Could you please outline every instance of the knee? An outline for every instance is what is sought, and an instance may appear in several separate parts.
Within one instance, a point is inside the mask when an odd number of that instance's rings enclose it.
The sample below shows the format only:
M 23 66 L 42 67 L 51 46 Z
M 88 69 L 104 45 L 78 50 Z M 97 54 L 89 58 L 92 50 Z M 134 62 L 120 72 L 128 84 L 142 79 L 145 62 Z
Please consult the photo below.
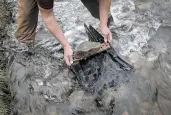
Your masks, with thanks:
M 33 17 L 38 16 L 38 8 L 31 9 L 27 8 L 19 8 L 18 11 L 18 16 L 22 16 L 28 18 L 32 17 L 35 16 Z

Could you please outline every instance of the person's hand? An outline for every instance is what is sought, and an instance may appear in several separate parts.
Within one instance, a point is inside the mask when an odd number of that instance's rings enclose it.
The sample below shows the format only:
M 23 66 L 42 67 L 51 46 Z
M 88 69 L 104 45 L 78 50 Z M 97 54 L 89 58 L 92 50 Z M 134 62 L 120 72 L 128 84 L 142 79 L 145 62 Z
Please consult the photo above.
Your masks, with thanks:
M 112 40 L 112 34 L 110 30 L 107 26 L 102 26 L 101 29 L 102 35 L 103 33 L 105 43 L 109 42 L 109 44 Z
M 67 65 L 70 66 L 73 62 L 73 56 L 72 58 L 73 52 L 71 46 L 68 46 L 64 47 L 64 59 Z

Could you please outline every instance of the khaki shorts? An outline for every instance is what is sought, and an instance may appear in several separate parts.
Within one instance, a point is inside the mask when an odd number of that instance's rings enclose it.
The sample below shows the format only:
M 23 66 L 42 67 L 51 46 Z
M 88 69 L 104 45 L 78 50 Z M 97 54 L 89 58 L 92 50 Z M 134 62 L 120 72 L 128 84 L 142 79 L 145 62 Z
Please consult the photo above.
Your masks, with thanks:
M 17 26 L 17 30 L 15 34 L 16 38 L 20 41 L 24 43 L 34 42 L 33 41 L 35 40 L 36 30 L 38 19 L 38 15 L 39 11 L 38 6 L 36 0 L 18 0 L 18 9 Z M 98 1 L 96 0 L 81 0 L 82 2 L 85 6 L 95 18 L 99 18 L 99 8 Z

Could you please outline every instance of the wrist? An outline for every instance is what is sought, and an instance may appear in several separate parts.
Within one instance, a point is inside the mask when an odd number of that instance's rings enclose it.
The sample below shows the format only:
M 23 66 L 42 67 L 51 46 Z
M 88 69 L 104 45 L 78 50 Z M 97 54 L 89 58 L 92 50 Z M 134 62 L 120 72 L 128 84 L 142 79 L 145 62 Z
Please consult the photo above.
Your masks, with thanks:
M 100 29 L 102 30 L 107 27 L 107 24 L 100 24 Z
M 69 43 L 62 46 L 65 48 L 71 48 L 70 44 Z
M 102 33 L 103 32 L 106 30 L 107 27 L 108 29 L 107 25 L 100 25 L 100 29 Z

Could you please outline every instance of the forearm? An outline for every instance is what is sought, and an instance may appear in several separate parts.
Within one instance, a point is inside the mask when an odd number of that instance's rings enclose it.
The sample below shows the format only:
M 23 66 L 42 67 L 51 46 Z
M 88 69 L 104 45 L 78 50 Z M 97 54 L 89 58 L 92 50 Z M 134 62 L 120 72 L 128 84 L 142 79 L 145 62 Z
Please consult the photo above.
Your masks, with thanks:
M 107 25 L 108 19 L 110 11 L 111 0 L 99 0 L 99 4 L 100 18 L 100 27 L 108 26 Z
M 52 10 L 49 10 L 48 13 L 41 13 L 42 17 L 43 20 L 47 28 L 57 39 L 62 45 L 64 47 L 70 46 L 69 45 L 69 44 L 67 40 L 64 35 L 64 34 L 61 29 L 57 21 L 56 20 Z

